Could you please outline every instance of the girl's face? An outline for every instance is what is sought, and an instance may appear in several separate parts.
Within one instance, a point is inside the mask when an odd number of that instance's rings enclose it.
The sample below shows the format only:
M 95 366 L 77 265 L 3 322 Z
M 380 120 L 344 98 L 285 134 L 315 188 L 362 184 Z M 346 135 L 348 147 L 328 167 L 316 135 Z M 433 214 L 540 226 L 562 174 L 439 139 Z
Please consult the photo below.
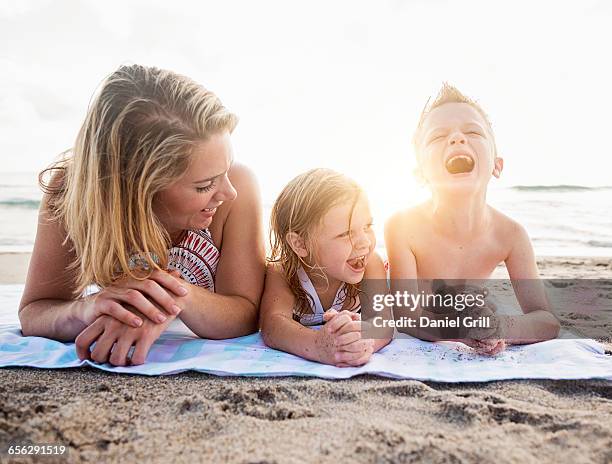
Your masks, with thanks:
M 236 198 L 237 194 L 228 177 L 228 172 L 233 161 L 233 154 L 229 132 L 222 132 L 211 136 L 209 140 L 200 144 L 194 151 L 190 166 L 182 178 L 157 194 L 153 206 L 155 212 L 171 237 L 175 238 L 184 230 L 197 230 L 209 227 L 218 207 L 225 201 L 230 201 Z
M 316 231 L 313 246 L 314 262 L 323 269 L 330 283 L 343 282 L 354 284 L 359 283 L 363 278 L 367 262 L 375 247 L 376 242 L 372 226 L 372 217 L 367 200 L 361 194 L 351 214 L 352 204 L 347 202 L 333 207 L 324 216 L 321 224 Z

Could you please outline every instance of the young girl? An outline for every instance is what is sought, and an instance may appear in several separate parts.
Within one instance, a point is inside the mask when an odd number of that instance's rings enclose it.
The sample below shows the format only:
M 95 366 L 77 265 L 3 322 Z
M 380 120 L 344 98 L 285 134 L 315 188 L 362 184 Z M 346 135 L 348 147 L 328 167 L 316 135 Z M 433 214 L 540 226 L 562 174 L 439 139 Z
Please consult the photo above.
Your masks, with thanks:
M 374 251 L 376 241 L 372 227 L 372 219 L 365 194 L 355 182 L 345 176 L 327 169 L 314 169 L 296 177 L 286 186 L 274 204 L 271 214 L 270 236 L 272 249 L 262 298 L 260 323 L 263 339 L 267 345 L 311 360 L 343 367 L 364 365 L 373 354 L 389 342 L 389 338 L 379 340 L 363 339 L 361 330 L 359 285 L 363 278 L 386 280 L 386 272 L 382 260 Z M 319 331 L 310 327 L 325 324 Z

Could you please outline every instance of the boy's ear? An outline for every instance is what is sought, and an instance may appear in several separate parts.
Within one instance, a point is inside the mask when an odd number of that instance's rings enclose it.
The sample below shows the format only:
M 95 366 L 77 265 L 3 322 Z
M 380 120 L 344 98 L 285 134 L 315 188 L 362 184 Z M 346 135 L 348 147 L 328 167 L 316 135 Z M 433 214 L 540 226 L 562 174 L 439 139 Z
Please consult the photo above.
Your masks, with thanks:
M 494 159 L 494 163 L 493 176 L 497 178 L 500 178 L 504 163 L 502 157 L 497 157 Z
M 299 257 L 304 258 L 308 256 L 308 251 L 306 247 L 305 240 L 296 233 L 294 232 L 288 232 L 285 238 L 287 242 L 291 248 Z

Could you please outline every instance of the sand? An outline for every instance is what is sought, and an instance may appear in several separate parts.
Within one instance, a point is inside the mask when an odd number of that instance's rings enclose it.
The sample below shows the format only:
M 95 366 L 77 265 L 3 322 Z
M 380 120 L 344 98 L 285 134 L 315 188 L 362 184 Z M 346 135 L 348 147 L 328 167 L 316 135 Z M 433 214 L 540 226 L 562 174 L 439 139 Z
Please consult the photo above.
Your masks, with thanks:
M 0 253 L 0 284 L 13 284 L 24 283 L 27 275 L 27 271 L 31 255 L 30 253 L 8 252 Z
M 9 461 L 5 451 L 9 444 L 54 443 L 69 445 L 68 457 L 45 458 L 43 462 L 235 462 L 239 463 L 450 462 L 573 462 L 612 462 L 612 381 L 512 381 L 471 384 L 448 384 L 363 377 L 340 381 L 298 378 L 247 379 L 223 378 L 194 373 L 155 378 L 110 374 L 87 368 L 54 371 L 14 368 L 0 370 L 0 462 Z M 612 278 L 612 260 L 608 258 L 547 258 L 539 262 L 545 278 Z M 13 462 L 35 462 L 24 458 Z M 6 274 L 0 270 L 0 283 Z

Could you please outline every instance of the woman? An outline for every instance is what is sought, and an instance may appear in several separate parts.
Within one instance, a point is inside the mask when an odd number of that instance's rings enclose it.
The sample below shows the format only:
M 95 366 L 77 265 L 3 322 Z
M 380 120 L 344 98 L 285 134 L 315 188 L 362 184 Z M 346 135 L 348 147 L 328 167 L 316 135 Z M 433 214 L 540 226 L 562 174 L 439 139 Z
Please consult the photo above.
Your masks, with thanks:
M 41 181 L 45 195 L 41 205 L 37 235 L 19 311 L 23 334 L 76 342 L 78 357 L 119 365 L 143 363 L 152 344 L 177 316 L 199 337 L 220 339 L 245 335 L 255 331 L 265 271 L 261 202 L 255 179 L 246 168 L 234 164 L 230 136 L 238 119 L 224 108 L 216 96 L 184 76 L 155 68 L 125 65 L 109 76 L 91 105 L 71 153 L 47 170 L 53 175 L 48 183 Z M 84 292 L 91 283 L 101 288 L 100 292 L 87 296 Z

